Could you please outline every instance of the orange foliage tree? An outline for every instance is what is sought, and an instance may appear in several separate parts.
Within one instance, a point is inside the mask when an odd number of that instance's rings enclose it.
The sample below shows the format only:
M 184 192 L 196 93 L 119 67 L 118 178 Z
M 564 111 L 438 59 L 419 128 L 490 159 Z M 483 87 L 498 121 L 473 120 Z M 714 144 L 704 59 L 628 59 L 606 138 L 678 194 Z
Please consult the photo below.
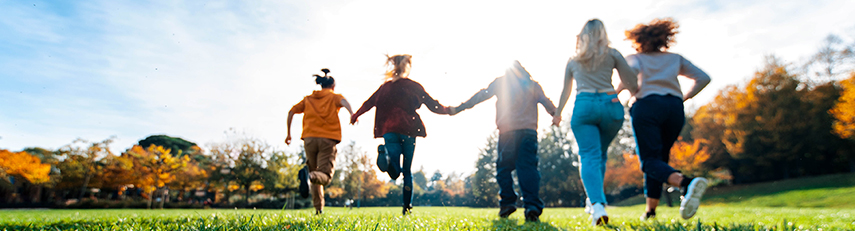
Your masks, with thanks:
M 152 195 L 167 184 L 171 183 L 176 179 L 176 175 L 180 173 L 182 169 L 186 167 L 190 157 L 184 156 L 183 158 L 175 157 L 170 154 L 171 149 L 165 149 L 161 146 L 152 145 L 146 149 L 140 146 L 136 145 L 123 154 L 123 156 L 132 160 L 133 164 L 133 172 L 136 176 L 136 180 L 135 185 L 143 189 L 149 196 L 149 207 L 151 207 Z
M 643 174 L 640 168 L 640 164 L 637 156 L 631 153 L 623 153 L 622 158 L 614 159 L 610 159 L 607 164 L 608 165 L 604 181 L 605 190 L 608 192 L 618 191 L 627 187 L 641 187 Z
M 4 176 L 3 179 L 7 175 L 23 178 L 33 184 L 39 184 L 48 182 L 50 179 L 49 172 L 50 174 L 50 165 L 41 163 L 41 159 L 26 152 L 11 152 L 7 150 L 0 150 L 0 176 Z
M 707 147 L 704 145 L 708 142 L 704 139 L 695 139 L 694 142 L 685 142 L 681 137 L 674 145 L 670 151 L 670 156 L 669 163 L 675 168 L 690 176 L 707 176 L 708 172 L 703 164 L 711 157 Z
M 834 133 L 845 139 L 855 140 L 855 71 L 849 78 L 840 82 L 841 86 L 843 87 L 843 91 L 838 100 L 838 103 L 829 111 L 837 121 L 834 122 L 833 129 Z

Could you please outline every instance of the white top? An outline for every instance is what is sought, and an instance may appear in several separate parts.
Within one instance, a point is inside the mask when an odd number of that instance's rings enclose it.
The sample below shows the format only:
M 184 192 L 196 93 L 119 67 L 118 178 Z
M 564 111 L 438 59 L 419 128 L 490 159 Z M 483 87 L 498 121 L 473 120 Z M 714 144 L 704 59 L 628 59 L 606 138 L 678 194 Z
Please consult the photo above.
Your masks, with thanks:
M 639 87 L 638 91 L 634 96 L 639 99 L 651 95 L 671 95 L 685 99 L 693 97 L 701 91 L 711 80 L 706 73 L 678 54 L 666 52 L 656 52 L 652 53 L 642 53 L 630 55 L 626 58 L 628 65 L 638 73 L 638 83 Z M 678 74 L 694 80 L 694 84 L 689 92 L 684 97 L 677 78 Z
M 576 88 L 577 92 L 596 92 L 607 89 L 615 90 L 612 84 L 612 77 L 613 69 L 617 70 L 624 87 L 633 92 L 637 89 L 637 80 L 636 73 L 628 65 L 621 53 L 613 48 L 609 48 L 609 55 L 604 59 L 602 63 L 591 69 L 586 68 L 580 63 L 571 59 L 567 64 L 565 76 L 571 78 L 575 79 L 577 85 Z M 565 80 L 565 86 L 573 83 Z

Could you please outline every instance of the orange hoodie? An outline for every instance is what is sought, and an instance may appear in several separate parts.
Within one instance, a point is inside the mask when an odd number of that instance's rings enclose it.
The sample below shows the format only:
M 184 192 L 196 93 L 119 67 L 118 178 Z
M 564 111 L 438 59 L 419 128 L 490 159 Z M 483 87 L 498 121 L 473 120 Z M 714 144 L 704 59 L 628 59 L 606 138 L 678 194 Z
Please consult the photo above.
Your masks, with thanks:
M 297 114 L 304 113 L 302 124 L 302 133 L 301 140 L 308 137 L 327 138 L 340 142 L 341 138 L 341 127 L 338 115 L 339 109 L 343 106 L 341 102 L 344 97 L 339 94 L 335 94 L 331 89 L 323 89 L 314 92 L 292 107 L 291 112 Z

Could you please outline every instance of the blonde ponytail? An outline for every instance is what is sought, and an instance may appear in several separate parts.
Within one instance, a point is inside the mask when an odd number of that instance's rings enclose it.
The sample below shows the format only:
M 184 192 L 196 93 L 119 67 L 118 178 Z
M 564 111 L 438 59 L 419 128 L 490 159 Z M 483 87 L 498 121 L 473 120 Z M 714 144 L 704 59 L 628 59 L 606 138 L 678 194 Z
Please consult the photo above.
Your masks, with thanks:
M 397 55 L 391 56 L 387 55 L 386 65 L 388 69 L 385 75 L 385 80 L 396 80 L 400 78 L 407 78 L 409 74 L 409 70 L 411 65 L 411 60 L 412 56 L 408 54 Z

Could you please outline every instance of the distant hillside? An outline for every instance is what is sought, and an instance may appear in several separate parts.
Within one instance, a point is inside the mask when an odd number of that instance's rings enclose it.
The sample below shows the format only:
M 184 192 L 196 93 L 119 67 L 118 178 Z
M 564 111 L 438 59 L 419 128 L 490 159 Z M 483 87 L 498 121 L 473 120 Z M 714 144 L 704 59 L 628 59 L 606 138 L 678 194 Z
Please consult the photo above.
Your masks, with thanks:
M 811 177 L 752 184 L 710 188 L 704 196 L 703 205 L 752 206 L 757 207 L 805 207 L 838 208 L 855 208 L 855 174 L 843 174 Z M 615 203 L 611 204 L 615 206 L 630 206 L 644 203 L 643 194 Z M 679 206 L 677 200 L 675 196 L 675 206 Z M 662 202 L 664 205 L 664 196 Z

